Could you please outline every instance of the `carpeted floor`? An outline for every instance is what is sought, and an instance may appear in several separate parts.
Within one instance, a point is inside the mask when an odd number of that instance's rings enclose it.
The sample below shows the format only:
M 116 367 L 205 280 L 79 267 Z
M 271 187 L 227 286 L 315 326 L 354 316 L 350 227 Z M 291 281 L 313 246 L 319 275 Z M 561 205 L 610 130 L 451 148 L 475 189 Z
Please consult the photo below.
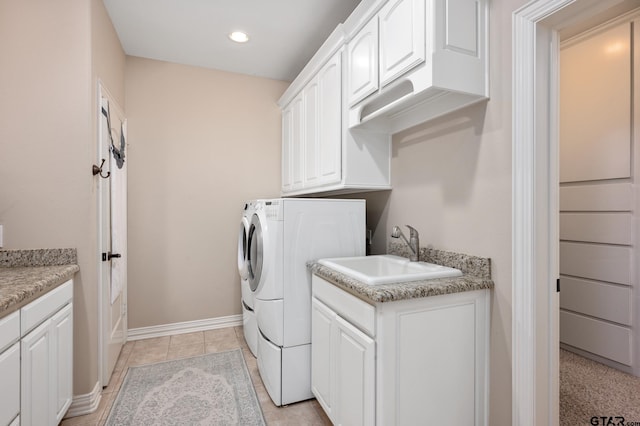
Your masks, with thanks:
M 628 425 L 637 422 L 640 426 L 640 377 L 635 377 L 580 356 L 568 351 L 560 350 L 560 425 L 594 425 L 623 424 Z M 620 423 L 622 416 L 625 423 Z

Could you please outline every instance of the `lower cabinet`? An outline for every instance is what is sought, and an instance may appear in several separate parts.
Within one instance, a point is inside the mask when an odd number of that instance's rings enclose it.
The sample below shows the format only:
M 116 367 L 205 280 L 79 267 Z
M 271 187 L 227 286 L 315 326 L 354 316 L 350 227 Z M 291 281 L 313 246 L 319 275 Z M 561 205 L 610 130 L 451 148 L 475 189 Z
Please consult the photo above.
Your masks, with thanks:
M 0 320 L 0 425 L 9 425 L 16 419 L 20 411 L 20 341 L 19 312 L 15 312 L 5 317 Z
M 20 365 L 21 381 L 20 424 L 24 426 L 33 425 L 57 425 L 63 418 L 72 401 L 73 326 L 72 280 L 62 285 L 25 306 L 21 311 L 23 334 L 21 341 L 21 361 Z
M 73 331 L 73 306 L 72 302 L 73 286 L 70 280 L 6 317 L 0 319 L 0 426 L 30 426 L 56 426 L 62 420 L 72 401 Z
M 480 290 L 370 305 L 319 277 L 313 275 L 312 321 L 312 391 L 332 422 L 337 425 L 368 425 L 465 424 L 486 425 L 488 421 L 488 336 L 489 290 Z
M 365 425 L 373 424 L 375 416 L 375 345 L 374 340 L 350 324 L 321 302 L 314 298 L 312 303 L 313 321 L 312 334 L 314 338 L 312 346 L 312 390 L 321 405 L 334 424 L 356 425 L 360 424 Z
M 21 403 L 22 425 L 49 425 L 53 417 L 52 402 L 55 393 L 54 384 L 54 377 L 55 372 L 52 330 L 50 321 L 47 321 L 22 338 L 21 377 L 22 381 L 21 392 Z

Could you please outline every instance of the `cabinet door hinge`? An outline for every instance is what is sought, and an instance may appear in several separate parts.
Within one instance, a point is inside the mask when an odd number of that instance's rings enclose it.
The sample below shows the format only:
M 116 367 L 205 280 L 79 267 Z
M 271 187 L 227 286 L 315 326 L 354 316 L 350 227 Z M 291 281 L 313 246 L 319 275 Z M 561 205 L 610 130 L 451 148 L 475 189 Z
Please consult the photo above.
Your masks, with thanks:
M 556 288 L 557 292 L 560 292 L 560 278 L 557 278 L 556 284 Z

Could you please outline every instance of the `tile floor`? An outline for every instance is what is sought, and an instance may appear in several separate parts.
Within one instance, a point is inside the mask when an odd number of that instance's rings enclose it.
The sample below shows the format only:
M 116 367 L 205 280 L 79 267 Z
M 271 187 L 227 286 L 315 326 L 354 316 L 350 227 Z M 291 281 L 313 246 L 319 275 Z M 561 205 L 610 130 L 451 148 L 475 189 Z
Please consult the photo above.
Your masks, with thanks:
M 104 388 L 101 401 L 97 411 L 92 414 L 65 419 L 61 422 L 61 426 L 77 426 L 100 425 L 104 424 L 129 366 L 146 364 L 238 348 L 242 348 L 245 360 L 253 382 L 267 425 L 332 425 L 319 404 L 315 399 L 301 402 L 282 407 L 276 407 L 268 395 L 258 372 L 256 360 L 248 349 L 241 326 L 212 330 L 127 342 L 124 346 L 118 360 L 108 386 Z

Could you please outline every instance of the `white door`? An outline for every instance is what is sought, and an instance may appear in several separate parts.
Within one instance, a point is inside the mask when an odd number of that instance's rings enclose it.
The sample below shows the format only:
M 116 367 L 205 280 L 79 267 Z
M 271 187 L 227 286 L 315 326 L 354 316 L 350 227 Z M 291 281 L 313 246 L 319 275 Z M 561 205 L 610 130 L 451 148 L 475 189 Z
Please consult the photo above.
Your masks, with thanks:
M 101 260 L 99 269 L 100 283 L 100 370 L 102 386 L 107 386 L 121 349 L 127 337 L 127 245 L 126 198 L 127 194 L 126 151 L 126 121 L 124 114 L 102 86 L 100 92 L 100 110 L 98 152 L 98 165 L 105 159 L 101 172 L 98 176 L 98 205 L 100 227 L 99 238 Z M 124 162 L 117 160 L 120 155 Z

